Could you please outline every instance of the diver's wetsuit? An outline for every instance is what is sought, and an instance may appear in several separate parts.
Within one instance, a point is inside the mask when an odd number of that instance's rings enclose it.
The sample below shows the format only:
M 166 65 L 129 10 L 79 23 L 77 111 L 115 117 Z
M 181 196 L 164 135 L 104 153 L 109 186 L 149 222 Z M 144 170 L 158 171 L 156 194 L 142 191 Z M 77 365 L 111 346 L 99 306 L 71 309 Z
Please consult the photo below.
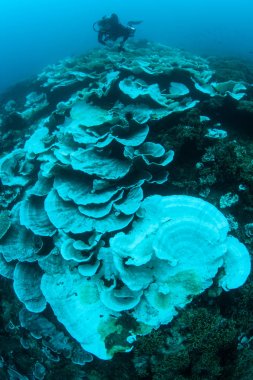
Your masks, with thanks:
M 116 14 L 112 14 L 111 17 L 104 17 L 93 25 L 94 31 L 95 29 L 95 25 L 99 26 L 98 27 L 98 42 L 104 45 L 108 45 L 105 43 L 108 41 L 115 41 L 119 38 L 123 38 L 122 39 L 120 43 L 119 50 L 123 50 L 123 47 L 125 43 L 129 37 L 134 35 L 135 29 L 132 25 L 133 23 L 129 22 L 127 26 L 122 25 L 119 21 L 118 17 Z M 138 23 L 140 22 L 135 22 Z

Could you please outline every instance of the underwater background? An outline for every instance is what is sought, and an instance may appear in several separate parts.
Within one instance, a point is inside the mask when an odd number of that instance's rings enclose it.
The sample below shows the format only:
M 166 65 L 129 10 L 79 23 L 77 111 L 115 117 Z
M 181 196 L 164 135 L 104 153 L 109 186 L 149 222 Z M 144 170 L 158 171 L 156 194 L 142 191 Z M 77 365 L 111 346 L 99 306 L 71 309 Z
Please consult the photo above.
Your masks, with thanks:
M 253 243 L 253 3 L 249 0 L 139 0 L 92 0 L 1 0 L 0 5 L 0 310 L 0 380 L 253 380 L 253 275 L 251 267 Z M 94 22 L 115 12 L 124 26 L 129 21 L 138 21 L 134 38 L 129 38 L 121 50 L 118 41 L 102 47 L 93 28 Z
M 37 73 L 46 65 L 64 57 L 82 53 L 97 45 L 96 36 L 92 28 L 92 24 L 103 16 L 116 12 L 123 24 L 130 20 L 144 20 L 138 27 L 136 38 L 144 38 L 176 47 L 189 50 L 198 54 L 212 54 L 235 55 L 253 60 L 253 49 L 252 45 L 253 31 L 252 15 L 253 11 L 253 5 L 251 0 L 150 0 L 100 0 L 96 1 L 90 0 L 39 0 L 35 2 L 31 0 L 2 0 L 0 6 L 0 51 L 1 55 L 0 68 L 0 91 L 17 82 Z

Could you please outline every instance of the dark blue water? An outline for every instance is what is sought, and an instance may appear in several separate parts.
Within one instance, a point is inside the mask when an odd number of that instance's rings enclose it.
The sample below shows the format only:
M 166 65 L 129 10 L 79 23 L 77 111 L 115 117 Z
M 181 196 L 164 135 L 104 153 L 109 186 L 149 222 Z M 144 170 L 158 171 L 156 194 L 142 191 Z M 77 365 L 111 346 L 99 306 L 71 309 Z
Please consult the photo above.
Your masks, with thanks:
M 96 35 L 92 29 L 93 22 L 106 14 L 117 13 L 124 24 L 130 19 L 142 19 L 143 23 L 138 28 L 135 38 L 145 38 L 155 41 L 186 49 L 199 54 L 233 55 L 253 60 L 253 48 L 252 44 L 253 36 L 253 0 L 247 0 L 97 0 L 1 0 L 0 7 L 0 92 L 18 81 L 25 79 L 38 72 L 46 65 L 70 55 L 80 54 L 97 45 Z

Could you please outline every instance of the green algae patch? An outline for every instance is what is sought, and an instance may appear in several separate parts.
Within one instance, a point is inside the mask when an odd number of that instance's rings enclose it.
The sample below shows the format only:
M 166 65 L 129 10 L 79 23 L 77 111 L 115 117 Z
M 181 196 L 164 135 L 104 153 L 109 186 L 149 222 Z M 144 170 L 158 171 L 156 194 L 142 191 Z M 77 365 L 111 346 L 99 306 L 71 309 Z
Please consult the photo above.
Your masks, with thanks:
M 80 286 L 78 290 L 78 292 L 80 299 L 81 303 L 88 305 L 91 305 L 99 301 L 99 293 L 96 285 L 91 283 L 87 283 L 86 281 L 86 283 Z

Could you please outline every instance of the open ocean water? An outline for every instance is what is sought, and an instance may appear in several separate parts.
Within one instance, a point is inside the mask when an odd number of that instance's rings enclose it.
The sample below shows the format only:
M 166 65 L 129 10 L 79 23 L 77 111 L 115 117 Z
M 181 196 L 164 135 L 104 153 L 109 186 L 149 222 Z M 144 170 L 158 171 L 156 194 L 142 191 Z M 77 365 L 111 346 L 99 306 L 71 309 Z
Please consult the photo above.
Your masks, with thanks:
M 253 31 L 252 17 L 253 7 L 251 0 L 173 0 L 142 1 L 128 0 L 95 1 L 89 0 L 75 0 L 71 1 L 59 0 L 39 0 L 35 2 L 30 0 L 2 0 L 0 6 L 0 47 L 1 51 L 0 74 L 0 91 L 17 82 L 37 73 L 46 65 L 70 55 L 81 54 L 91 48 L 96 46 L 96 36 L 92 28 L 93 22 L 105 15 L 117 13 L 123 24 L 132 19 L 143 20 L 143 24 L 138 27 L 136 38 L 142 38 L 189 50 L 198 54 L 206 54 L 231 55 L 253 59 L 253 49 L 252 45 Z

